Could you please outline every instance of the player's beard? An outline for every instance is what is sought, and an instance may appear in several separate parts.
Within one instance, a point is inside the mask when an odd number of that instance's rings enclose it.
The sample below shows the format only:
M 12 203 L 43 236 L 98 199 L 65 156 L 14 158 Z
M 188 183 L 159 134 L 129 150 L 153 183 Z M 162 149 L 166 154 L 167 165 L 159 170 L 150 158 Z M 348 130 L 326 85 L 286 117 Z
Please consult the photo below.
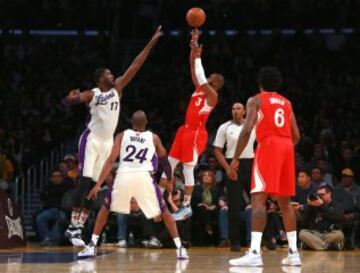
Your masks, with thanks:
M 115 81 L 110 81 L 106 84 L 108 84 L 108 87 L 109 89 L 114 87 L 115 85 Z

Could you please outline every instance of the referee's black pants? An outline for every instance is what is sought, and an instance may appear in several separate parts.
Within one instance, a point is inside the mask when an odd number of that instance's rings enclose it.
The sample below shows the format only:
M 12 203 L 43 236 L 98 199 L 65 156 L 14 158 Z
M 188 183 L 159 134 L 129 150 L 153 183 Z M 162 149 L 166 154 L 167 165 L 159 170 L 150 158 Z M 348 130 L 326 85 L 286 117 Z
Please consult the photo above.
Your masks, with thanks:
M 240 211 L 244 210 L 246 206 L 242 193 L 244 188 L 250 199 L 250 192 L 251 176 L 253 159 L 240 159 L 238 173 L 238 179 L 235 181 L 229 179 L 226 175 L 225 182 L 227 195 L 229 218 L 229 235 L 231 244 L 240 244 L 240 234 L 239 225 Z M 231 159 L 226 159 L 230 165 Z

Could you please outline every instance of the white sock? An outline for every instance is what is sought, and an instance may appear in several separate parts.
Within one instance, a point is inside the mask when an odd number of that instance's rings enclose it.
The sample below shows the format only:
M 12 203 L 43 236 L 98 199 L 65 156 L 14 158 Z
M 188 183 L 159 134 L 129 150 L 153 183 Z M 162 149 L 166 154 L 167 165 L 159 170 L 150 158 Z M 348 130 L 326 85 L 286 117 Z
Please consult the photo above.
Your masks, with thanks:
M 297 231 L 293 231 L 289 232 L 286 232 L 287 239 L 288 241 L 289 249 L 290 249 L 294 252 L 298 251 L 297 250 Z
M 92 233 L 92 237 L 91 240 L 95 246 L 97 245 L 99 237 L 99 235 L 93 234 Z
M 182 246 L 181 241 L 179 237 L 177 237 L 173 239 L 174 242 L 176 246 L 176 248 L 180 248 Z
M 252 231 L 251 234 L 251 245 L 250 249 L 253 250 L 254 250 L 259 254 L 260 254 L 261 244 L 262 237 L 263 233 L 261 232 L 256 232 Z

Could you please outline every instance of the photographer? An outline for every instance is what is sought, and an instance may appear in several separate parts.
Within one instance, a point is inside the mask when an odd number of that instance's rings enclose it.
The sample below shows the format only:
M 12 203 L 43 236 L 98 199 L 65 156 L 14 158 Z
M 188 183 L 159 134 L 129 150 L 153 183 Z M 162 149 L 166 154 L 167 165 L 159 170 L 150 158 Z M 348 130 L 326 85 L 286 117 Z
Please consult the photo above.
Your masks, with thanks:
M 300 230 L 299 236 L 300 240 L 309 248 L 317 250 L 324 250 L 328 249 L 341 250 L 344 244 L 344 233 L 340 230 L 342 221 L 343 219 L 344 211 L 341 205 L 333 201 L 332 194 L 332 188 L 325 183 L 321 183 L 318 188 L 316 194 L 311 194 L 308 199 L 308 206 L 304 212 L 304 223 L 307 229 Z

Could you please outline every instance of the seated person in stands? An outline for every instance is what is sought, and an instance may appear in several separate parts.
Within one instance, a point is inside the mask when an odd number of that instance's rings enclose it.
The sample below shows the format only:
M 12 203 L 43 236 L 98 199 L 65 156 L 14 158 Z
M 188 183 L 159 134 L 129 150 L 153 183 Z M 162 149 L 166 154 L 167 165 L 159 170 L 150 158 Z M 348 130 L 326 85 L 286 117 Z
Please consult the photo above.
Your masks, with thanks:
M 293 206 L 296 212 L 297 218 L 297 219 L 301 221 L 302 217 L 301 215 L 307 206 L 307 204 L 308 196 L 316 192 L 316 186 L 311 180 L 310 174 L 307 170 L 303 169 L 298 171 L 296 190 L 296 195 L 292 198 L 293 204 Z
M 336 201 L 342 204 L 344 211 L 342 230 L 345 236 L 345 248 L 349 250 L 354 249 L 356 242 L 357 223 L 357 208 L 359 207 L 360 197 L 360 186 L 354 182 L 354 175 L 353 171 L 349 168 L 342 169 L 340 183 L 334 190 L 333 196 Z
M 79 174 L 78 171 L 78 166 L 77 161 L 74 155 L 68 154 L 69 155 L 65 155 L 64 160 L 66 162 L 67 166 L 67 176 L 75 182 L 77 179 Z
M 219 212 L 218 205 L 218 198 L 222 195 L 222 191 L 220 187 L 216 184 L 214 171 L 207 169 L 202 172 L 201 180 L 201 184 L 195 185 L 191 203 L 194 214 L 192 221 L 194 226 L 194 231 L 197 235 L 193 237 L 195 243 L 202 245 L 217 244 L 218 239 L 215 234 L 218 229 L 218 216 Z
M 319 167 L 314 167 L 312 168 L 311 177 L 311 182 L 317 186 L 315 187 L 317 187 L 321 184 L 325 182 L 324 178 L 325 174 L 323 169 Z M 330 185 L 331 187 L 333 186 L 331 185 Z
M 321 159 L 317 161 L 317 167 L 318 167 L 322 169 L 324 173 L 324 177 L 323 178 L 325 183 L 333 187 L 338 184 L 338 183 L 335 177 L 332 172 L 333 169 L 330 162 L 324 159 Z
M 319 186 L 315 195 L 309 195 L 308 204 L 303 214 L 304 223 L 305 229 L 300 230 L 299 237 L 302 243 L 302 248 L 308 248 L 316 250 L 322 250 L 331 249 L 340 250 L 343 248 L 345 239 L 341 227 L 344 215 L 344 210 L 341 204 L 333 200 L 332 192 L 332 188 L 325 183 L 324 183 Z
M 41 212 L 36 216 L 36 226 L 39 236 L 41 240 L 41 246 L 46 246 L 58 244 L 61 240 L 59 232 L 59 220 L 66 219 L 66 215 L 63 211 L 59 209 L 62 199 L 65 193 L 70 189 L 69 186 L 64 184 L 64 178 L 60 170 L 54 169 L 51 174 L 50 179 L 50 183 L 46 185 L 44 189 L 41 193 L 40 198 L 43 202 L 43 208 Z

